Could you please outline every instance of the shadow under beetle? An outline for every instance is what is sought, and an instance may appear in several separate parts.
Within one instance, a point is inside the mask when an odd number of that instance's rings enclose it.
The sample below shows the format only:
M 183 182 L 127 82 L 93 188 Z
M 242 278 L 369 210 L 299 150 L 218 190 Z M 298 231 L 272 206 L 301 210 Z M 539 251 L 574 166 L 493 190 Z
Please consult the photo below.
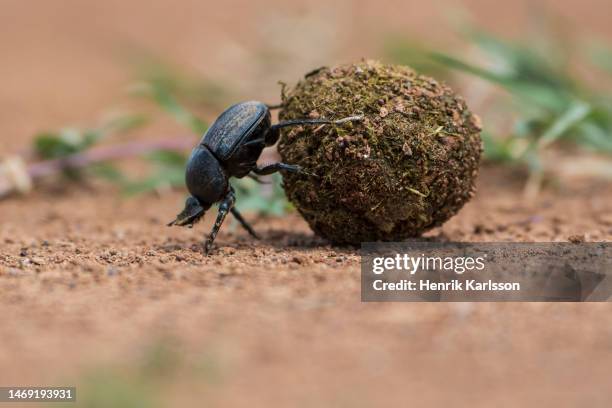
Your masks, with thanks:
M 341 124 L 346 122 L 362 120 L 363 116 L 352 116 L 338 120 L 316 119 L 302 119 L 285 121 L 272 125 L 269 106 L 254 100 L 233 105 L 221 114 L 206 132 L 200 142 L 193 150 L 186 166 L 185 182 L 191 197 L 187 198 L 183 211 L 168 226 L 174 225 L 191 227 L 203 217 L 205 212 L 215 203 L 219 202 L 217 219 L 209 236 L 204 245 L 205 255 L 210 252 L 214 240 L 228 212 L 232 213 L 239 222 L 253 237 L 258 238 L 255 232 L 234 206 L 235 202 L 235 193 L 229 182 L 230 177 L 241 178 L 247 176 L 268 175 L 281 170 L 295 173 L 310 174 L 299 166 L 283 163 L 276 163 L 258 167 L 256 163 L 264 148 L 275 144 L 280 136 L 280 129 L 291 126 Z

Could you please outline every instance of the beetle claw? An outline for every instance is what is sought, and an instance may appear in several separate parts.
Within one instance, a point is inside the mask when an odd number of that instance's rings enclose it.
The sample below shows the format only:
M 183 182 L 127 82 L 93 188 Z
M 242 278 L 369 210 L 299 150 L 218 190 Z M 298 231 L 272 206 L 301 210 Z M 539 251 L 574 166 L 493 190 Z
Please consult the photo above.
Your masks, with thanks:
M 316 174 L 310 171 L 303 168 L 302 166 L 297 165 L 295 166 L 296 168 L 295 173 L 304 175 L 312 177 L 318 178 L 320 177 Z

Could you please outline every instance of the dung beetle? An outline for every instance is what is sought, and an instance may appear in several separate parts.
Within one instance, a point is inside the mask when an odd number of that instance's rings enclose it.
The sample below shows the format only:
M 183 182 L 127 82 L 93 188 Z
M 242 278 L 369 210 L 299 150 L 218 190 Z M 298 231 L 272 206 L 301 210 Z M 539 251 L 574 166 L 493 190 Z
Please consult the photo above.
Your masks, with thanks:
M 174 225 L 191 227 L 202 218 L 207 210 L 215 203 L 219 203 L 217 218 L 212 230 L 204 245 L 204 251 L 208 256 L 214 240 L 228 212 L 232 214 L 251 236 L 258 238 L 255 232 L 234 206 L 235 202 L 235 193 L 229 182 L 230 177 L 241 178 L 247 176 L 268 175 L 282 170 L 295 173 L 310 174 L 299 166 L 279 162 L 259 167 L 256 163 L 264 148 L 274 145 L 280 137 L 280 129 L 291 126 L 340 124 L 363 119 L 362 115 L 349 117 L 338 120 L 318 119 L 302 119 L 285 121 L 272 125 L 270 109 L 266 104 L 256 101 L 249 101 L 236 104 L 224 111 L 209 128 L 191 154 L 186 166 L 185 182 L 190 194 L 186 201 L 185 207 L 168 226 Z

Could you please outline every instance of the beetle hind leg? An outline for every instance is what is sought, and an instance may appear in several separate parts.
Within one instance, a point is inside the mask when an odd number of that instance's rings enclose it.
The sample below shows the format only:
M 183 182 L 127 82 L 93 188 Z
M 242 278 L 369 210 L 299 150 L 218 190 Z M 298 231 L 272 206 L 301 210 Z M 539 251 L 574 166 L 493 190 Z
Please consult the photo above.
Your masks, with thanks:
M 321 118 L 317 119 L 301 119 L 282 121 L 276 124 L 271 125 L 265 137 L 265 145 L 270 146 L 274 145 L 280 137 L 280 129 L 288 127 L 307 125 L 340 125 L 349 122 L 356 122 L 364 120 L 364 115 L 355 115 L 336 120 L 325 119 Z
M 349 122 L 356 122 L 364 120 L 364 115 L 355 115 L 336 120 L 324 119 L 301 119 L 282 121 L 278 123 L 271 126 L 270 129 L 274 131 L 282 128 L 289 127 L 307 125 L 333 125 L 331 124 L 340 125 Z
M 267 175 L 272 174 L 279 171 L 286 171 L 292 173 L 307 175 L 312 176 L 316 176 L 316 175 L 307 171 L 302 167 L 298 165 L 287 164 L 285 163 L 279 162 L 255 168 L 253 172 L 259 175 Z

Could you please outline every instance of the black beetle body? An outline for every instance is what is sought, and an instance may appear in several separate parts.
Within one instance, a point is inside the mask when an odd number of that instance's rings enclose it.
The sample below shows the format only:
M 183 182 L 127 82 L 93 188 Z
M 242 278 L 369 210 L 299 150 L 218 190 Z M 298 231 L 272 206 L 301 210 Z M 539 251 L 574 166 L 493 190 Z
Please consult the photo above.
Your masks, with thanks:
M 272 125 L 270 110 L 265 104 L 253 100 L 233 105 L 221 114 L 207 131 L 198 145 L 193 150 L 186 167 L 186 185 L 191 196 L 186 200 L 185 209 L 168 225 L 193 226 L 214 203 L 220 202 L 218 216 L 212 231 L 204 247 L 206 255 L 210 251 L 212 244 L 225 217 L 230 211 L 252 236 L 257 237 L 254 231 L 234 207 L 235 199 L 234 192 L 229 182 L 230 177 L 241 178 L 247 176 L 271 174 L 280 170 L 308 174 L 298 166 L 282 163 L 276 163 L 261 167 L 257 167 L 257 161 L 265 147 L 275 145 L 280 135 L 280 129 L 284 127 L 304 125 L 327 124 L 340 124 L 350 121 L 361 120 L 362 116 L 354 116 L 334 121 L 323 119 L 308 119 L 287 121 Z
M 197 198 L 201 205 L 207 209 L 215 203 L 221 200 L 227 192 L 229 176 L 227 170 L 222 167 L 218 160 L 206 145 L 199 144 L 192 152 L 186 166 L 185 178 L 187 189 L 193 197 Z
M 257 153 L 255 147 L 259 147 L 259 154 L 265 145 L 264 142 L 266 132 L 271 128 L 271 117 L 270 112 L 266 105 L 260 102 L 253 101 L 241 103 L 234 105 L 221 114 L 221 115 L 213 124 L 206 133 L 201 142 L 201 144 L 208 147 L 221 161 L 230 162 L 249 157 L 249 153 Z M 245 149 L 245 144 L 260 139 L 262 143 L 254 143 L 258 146 L 248 145 Z

